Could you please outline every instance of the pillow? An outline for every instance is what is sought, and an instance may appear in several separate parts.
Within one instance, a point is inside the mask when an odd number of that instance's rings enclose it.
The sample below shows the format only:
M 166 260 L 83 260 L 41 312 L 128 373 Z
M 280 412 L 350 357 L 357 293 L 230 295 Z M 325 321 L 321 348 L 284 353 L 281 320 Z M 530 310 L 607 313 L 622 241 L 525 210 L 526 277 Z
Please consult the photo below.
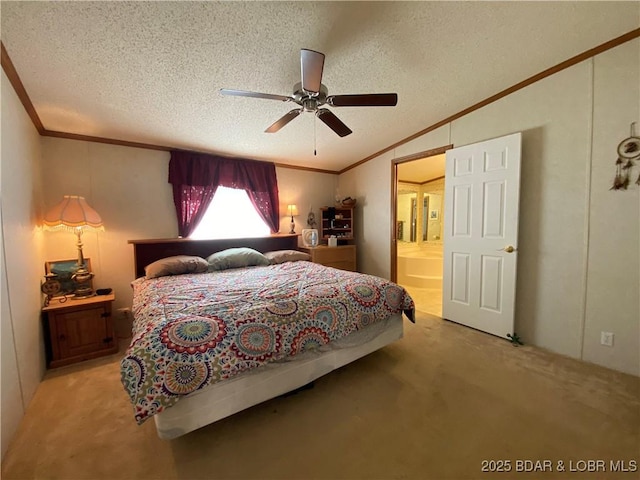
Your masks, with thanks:
M 196 256 L 179 255 L 165 258 L 156 261 L 150 264 L 145 267 L 145 278 L 149 279 L 163 276 L 184 274 L 187 273 L 202 273 L 207 271 L 208 267 L 208 262 L 203 258 Z
M 207 259 L 209 266 L 209 271 L 219 271 L 228 269 L 259 265 L 264 266 L 270 264 L 270 261 L 261 253 L 253 249 L 245 247 L 227 249 L 210 255 Z
M 270 260 L 271 264 L 278 264 L 291 261 L 309 261 L 311 257 L 308 253 L 295 250 L 280 250 L 274 251 L 267 252 L 263 255 Z

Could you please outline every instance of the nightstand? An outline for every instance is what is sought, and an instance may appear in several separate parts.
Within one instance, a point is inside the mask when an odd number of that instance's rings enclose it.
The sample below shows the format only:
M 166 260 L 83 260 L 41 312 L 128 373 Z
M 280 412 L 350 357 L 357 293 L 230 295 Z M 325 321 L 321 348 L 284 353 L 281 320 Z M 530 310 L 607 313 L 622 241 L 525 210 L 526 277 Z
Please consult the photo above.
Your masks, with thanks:
M 350 271 L 356 271 L 356 245 L 340 245 L 336 247 L 329 247 L 324 245 L 320 245 L 316 247 L 299 247 L 300 250 L 311 255 L 311 261 L 315 263 L 319 263 L 327 266 Z
M 42 309 L 45 337 L 45 342 L 48 367 L 54 368 L 118 352 L 118 345 L 111 314 L 112 303 L 115 299 L 115 294 L 110 294 L 75 300 L 70 298 L 62 304 L 54 298 L 50 304 Z

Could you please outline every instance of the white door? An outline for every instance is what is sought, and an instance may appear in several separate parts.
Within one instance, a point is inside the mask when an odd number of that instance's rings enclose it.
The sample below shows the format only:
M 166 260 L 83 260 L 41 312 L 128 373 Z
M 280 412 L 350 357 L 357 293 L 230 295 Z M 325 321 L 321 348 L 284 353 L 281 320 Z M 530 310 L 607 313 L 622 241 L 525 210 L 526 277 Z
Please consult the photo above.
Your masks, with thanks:
M 521 147 L 521 132 L 511 135 L 453 149 L 446 152 L 445 182 L 445 214 L 443 296 L 443 318 L 501 337 L 514 333 L 514 317 L 516 282 L 518 221 Z

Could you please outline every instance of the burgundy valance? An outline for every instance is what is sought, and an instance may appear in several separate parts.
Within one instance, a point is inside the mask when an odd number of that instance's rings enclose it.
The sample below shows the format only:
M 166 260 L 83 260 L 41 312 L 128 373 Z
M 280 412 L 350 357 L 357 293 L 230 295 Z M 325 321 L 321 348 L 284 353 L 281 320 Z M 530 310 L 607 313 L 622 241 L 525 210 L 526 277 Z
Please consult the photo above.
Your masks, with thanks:
M 178 218 L 179 236 L 188 237 L 200 221 L 211 201 L 218 186 L 245 190 L 254 206 L 261 217 L 275 234 L 279 229 L 279 202 L 275 164 L 253 160 L 231 158 L 185 151 L 172 151 L 169 166 L 169 182 L 173 185 L 174 201 Z

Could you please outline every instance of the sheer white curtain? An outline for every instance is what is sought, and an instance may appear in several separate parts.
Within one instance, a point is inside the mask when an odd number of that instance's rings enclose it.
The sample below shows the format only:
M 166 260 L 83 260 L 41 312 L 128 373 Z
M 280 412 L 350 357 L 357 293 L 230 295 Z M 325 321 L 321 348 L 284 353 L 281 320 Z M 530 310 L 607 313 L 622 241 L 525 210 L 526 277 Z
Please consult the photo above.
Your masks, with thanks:
M 212 201 L 202 219 L 189 238 L 198 239 L 243 238 L 265 236 L 270 235 L 270 229 L 261 218 L 250 200 L 245 190 L 229 188 L 220 186 L 217 189 Z

